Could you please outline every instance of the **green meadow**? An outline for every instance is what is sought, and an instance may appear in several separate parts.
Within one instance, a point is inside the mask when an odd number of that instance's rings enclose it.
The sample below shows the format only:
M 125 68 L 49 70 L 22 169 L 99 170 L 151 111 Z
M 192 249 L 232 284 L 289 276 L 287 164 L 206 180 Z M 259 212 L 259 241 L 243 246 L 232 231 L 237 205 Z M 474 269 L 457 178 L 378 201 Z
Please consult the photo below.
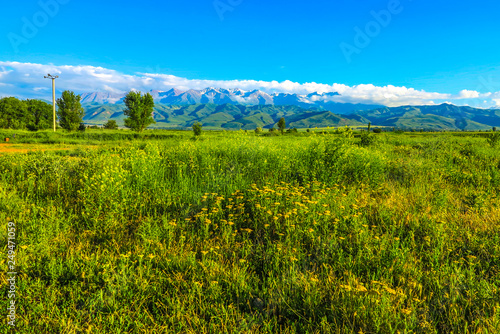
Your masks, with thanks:
M 11 141 L 0 145 L 0 206 L 2 265 L 6 269 L 8 221 L 16 225 L 16 324 L 18 333 L 419 333 L 500 333 L 500 151 L 491 132 L 423 133 L 416 132 L 371 134 L 329 130 L 279 134 L 233 131 L 205 132 L 197 139 L 188 131 L 146 131 L 138 135 L 129 131 L 90 130 L 82 133 L 2 131 L 0 138 L 9 137 Z M 8 288 L 6 270 L 1 272 L 2 296 L 7 296 Z M 4 317 L 0 331 L 7 334 L 9 327 Z

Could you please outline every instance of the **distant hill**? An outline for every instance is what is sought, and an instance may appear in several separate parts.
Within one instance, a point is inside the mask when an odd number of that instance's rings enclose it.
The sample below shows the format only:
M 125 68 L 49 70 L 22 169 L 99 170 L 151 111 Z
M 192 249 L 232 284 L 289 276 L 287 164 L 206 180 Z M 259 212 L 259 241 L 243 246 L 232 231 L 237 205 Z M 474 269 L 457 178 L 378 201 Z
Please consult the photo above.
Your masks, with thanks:
M 482 130 L 491 129 L 492 126 L 500 127 L 500 110 L 496 109 L 481 109 L 464 106 L 457 106 L 445 103 L 440 105 L 422 106 L 414 106 L 388 107 L 371 110 L 358 111 L 350 117 L 360 116 L 370 121 L 373 125 L 394 127 L 399 128 L 410 128 L 417 129 L 422 128 L 432 130 Z
M 285 117 L 288 127 L 295 127 L 306 128 L 310 127 L 343 126 L 347 125 L 352 126 L 367 124 L 360 121 L 358 116 L 337 115 L 329 111 L 314 109 L 307 109 L 297 106 L 256 105 L 252 106 L 236 105 L 228 103 L 221 105 L 209 103 L 207 104 L 177 105 L 156 104 L 153 115 L 157 123 L 152 127 L 171 128 L 189 128 L 196 122 L 200 122 L 205 128 L 218 129 L 241 129 L 252 130 L 258 127 L 265 128 L 273 128 L 281 117 Z M 121 126 L 125 117 L 123 113 L 125 105 L 113 104 L 96 105 L 92 103 L 82 104 L 86 111 L 84 122 L 88 124 L 103 124 L 110 119 L 116 120 Z
M 306 128 L 323 127 L 353 126 L 366 125 L 369 121 L 374 126 L 394 127 L 401 129 L 453 130 L 487 130 L 494 126 L 500 128 L 500 110 L 494 109 L 480 109 L 446 104 L 430 106 L 404 106 L 391 108 L 387 107 L 368 110 L 362 110 L 347 114 L 338 114 L 320 107 L 306 108 L 295 105 L 239 105 L 231 103 L 220 104 L 206 103 L 175 105 L 156 103 L 153 115 L 157 123 L 152 127 L 189 129 L 195 122 L 201 122 L 206 129 L 255 129 L 256 127 L 267 128 L 273 127 L 281 117 L 285 117 L 288 127 Z M 84 121 L 88 124 L 103 124 L 109 119 L 116 120 L 121 126 L 125 117 L 123 113 L 125 106 L 121 104 L 98 104 L 94 102 L 82 104 L 86 111 Z

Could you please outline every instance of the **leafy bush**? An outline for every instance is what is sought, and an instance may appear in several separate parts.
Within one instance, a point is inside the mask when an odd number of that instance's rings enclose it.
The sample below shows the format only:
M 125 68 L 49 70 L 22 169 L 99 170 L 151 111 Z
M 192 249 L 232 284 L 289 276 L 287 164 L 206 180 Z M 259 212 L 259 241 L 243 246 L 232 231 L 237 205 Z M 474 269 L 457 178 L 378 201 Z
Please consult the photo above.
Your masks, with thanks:
M 116 130 L 118 129 L 118 126 L 115 120 L 108 120 L 104 125 L 104 127 L 105 129 Z
M 193 129 L 194 134 L 196 137 L 201 135 L 202 131 L 202 124 L 198 122 L 194 123 L 192 127 Z
M 361 135 L 361 139 L 359 144 L 364 147 L 372 145 L 375 141 L 375 137 L 370 135 L 369 133 L 365 132 L 364 131 Z
M 487 141 L 490 146 L 495 148 L 500 140 L 500 132 L 493 132 L 487 137 Z

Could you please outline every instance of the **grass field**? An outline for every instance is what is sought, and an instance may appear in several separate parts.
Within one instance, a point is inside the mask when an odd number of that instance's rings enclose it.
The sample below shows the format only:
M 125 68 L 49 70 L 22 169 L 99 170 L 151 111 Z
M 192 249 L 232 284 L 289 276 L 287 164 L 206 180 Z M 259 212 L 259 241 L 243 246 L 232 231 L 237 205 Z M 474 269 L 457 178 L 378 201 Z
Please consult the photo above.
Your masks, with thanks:
M 364 147 L 360 138 L 344 134 L 301 133 L 282 136 L 258 136 L 251 132 L 206 132 L 196 141 L 188 131 L 147 131 L 139 136 L 129 131 L 98 131 L 64 134 L 18 132 L 10 142 L 0 146 L 0 219 L 2 223 L 1 244 L 5 254 L 0 263 L 7 268 L 7 222 L 15 224 L 17 278 L 16 285 L 16 324 L 18 333 L 490 333 L 500 333 L 500 150 L 488 144 L 485 133 L 382 133 Z M 2 271 L 2 296 L 8 296 L 7 270 Z M 1 333 L 9 328 L 4 317 Z M 0 137 L 12 137 L 12 132 L 2 132 Z

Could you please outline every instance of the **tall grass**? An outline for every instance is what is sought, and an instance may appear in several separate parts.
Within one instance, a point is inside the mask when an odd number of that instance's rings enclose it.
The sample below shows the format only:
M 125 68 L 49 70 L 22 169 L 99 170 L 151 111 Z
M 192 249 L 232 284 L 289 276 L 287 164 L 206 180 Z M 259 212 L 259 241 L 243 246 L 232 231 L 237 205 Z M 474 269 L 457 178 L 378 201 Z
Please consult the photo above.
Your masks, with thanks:
M 479 137 L 380 135 L 369 147 L 360 146 L 360 139 L 329 135 L 263 137 L 242 133 L 219 133 L 194 139 L 178 134 L 170 138 L 103 145 L 95 149 L 82 148 L 65 153 L 45 152 L 0 156 L 0 217 L 4 225 L 11 218 L 18 226 L 18 253 L 19 276 L 18 327 L 24 333 L 338 333 L 497 333 L 500 328 L 500 199 L 500 161 L 498 152 Z M 6 294 L 5 273 L 1 292 Z M 6 245 L 6 233 L 2 232 L 2 245 Z

